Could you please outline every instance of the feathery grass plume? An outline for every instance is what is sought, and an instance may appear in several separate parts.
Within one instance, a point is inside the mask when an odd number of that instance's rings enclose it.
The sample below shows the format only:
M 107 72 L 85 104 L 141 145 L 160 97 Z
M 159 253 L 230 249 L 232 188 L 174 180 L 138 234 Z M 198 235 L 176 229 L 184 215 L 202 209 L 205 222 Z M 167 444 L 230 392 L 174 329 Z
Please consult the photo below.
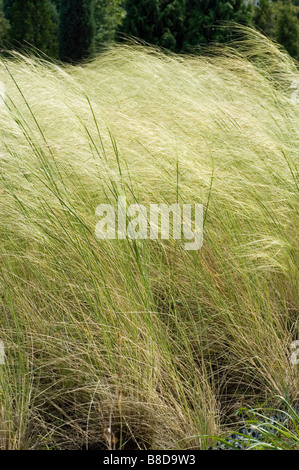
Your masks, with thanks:
M 166 55 L 155 49 L 129 45 L 115 46 L 87 65 L 65 67 L 39 59 L 18 55 L 1 61 L 0 80 L 5 84 L 5 103 L 0 105 L 0 336 L 7 356 L 0 368 L 0 445 L 2 449 L 74 448 L 161 449 L 208 448 L 211 440 L 194 436 L 217 435 L 239 406 L 249 407 L 274 394 L 287 395 L 293 403 L 298 397 L 298 367 L 290 362 L 290 344 L 298 338 L 298 182 L 299 105 L 292 101 L 292 84 L 299 76 L 295 63 L 258 33 L 248 33 L 247 40 L 203 56 Z M 101 203 L 117 204 L 118 195 L 126 195 L 128 203 L 202 203 L 204 207 L 204 242 L 201 251 L 185 251 L 179 240 L 126 240 L 98 241 L 95 236 L 95 208 Z

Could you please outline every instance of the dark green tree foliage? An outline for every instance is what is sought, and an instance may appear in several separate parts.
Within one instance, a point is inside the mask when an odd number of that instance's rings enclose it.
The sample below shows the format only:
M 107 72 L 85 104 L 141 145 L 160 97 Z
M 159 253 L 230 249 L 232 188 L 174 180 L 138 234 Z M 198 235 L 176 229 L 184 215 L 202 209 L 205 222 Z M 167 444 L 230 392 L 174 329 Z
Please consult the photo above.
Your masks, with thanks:
M 244 24 L 248 24 L 250 20 L 250 16 L 251 8 L 242 0 L 128 0 L 125 2 L 126 16 L 123 26 L 123 31 L 128 34 L 142 39 L 148 42 L 177 51 L 192 46 L 199 44 L 204 44 L 213 41 L 222 41 L 230 37 L 228 29 L 215 27 L 223 22 L 228 21 Z
M 182 46 L 184 31 L 185 7 L 185 0 L 127 0 L 124 5 L 126 12 L 126 16 L 123 23 L 122 30 L 125 34 L 144 40 L 145 42 L 167 48 L 174 51 L 180 50 Z
M 14 0 L 3 0 L 2 4 L 2 8 L 4 13 L 5 18 L 9 20 L 10 19 L 10 15 L 9 14 L 11 5 L 14 3 Z
M 95 17 L 96 29 L 95 40 L 97 45 L 99 45 L 113 41 L 115 38 L 117 29 L 122 23 L 125 13 L 123 6 L 123 0 L 95 0 Z
M 58 47 L 57 35 L 58 21 L 56 9 L 50 0 L 9 0 L 4 2 L 4 12 L 10 23 L 10 33 L 9 35 L 11 44 L 16 48 L 25 48 L 29 51 L 32 45 L 34 50 L 36 48 L 42 51 L 46 54 L 52 57 L 57 57 Z
M 60 13 L 59 36 L 59 56 L 61 60 L 72 63 L 76 63 L 85 59 L 93 52 L 95 32 L 94 11 L 94 4 L 93 0 L 61 0 Z
M 258 4 L 255 6 L 253 18 L 255 26 L 267 35 L 274 39 L 279 43 L 284 46 L 288 53 L 297 59 L 299 59 L 299 7 L 298 9 L 299 0 L 260 0 Z
M 273 35 L 274 19 L 274 10 L 272 1 L 268 0 L 260 0 L 254 11 L 253 20 L 256 27 L 265 34 L 269 36 Z
M 185 26 L 186 30 L 185 39 L 185 47 L 214 42 L 222 42 L 230 39 L 231 34 L 227 28 L 220 27 L 226 22 L 230 22 L 248 25 L 251 19 L 251 7 L 242 0 L 187 0 L 186 5 L 186 19 Z
M 6 20 L 2 7 L 3 9 L 3 5 L 2 0 L 0 0 L 0 45 L 1 45 L 6 41 L 4 40 L 8 39 L 9 23 L 7 19 Z
M 97 49 L 105 43 L 108 43 L 115 40 L 117 31 L 121 24 L 125 16 L 125 11 L 123 7 L 124 0 L 94 0 L 94 11 L 95 33 L 95 45 Z M 61 1 L 63 0 L 51 0 L 56 5 L 57 11 L 60 11 Z
M 296 14 L 296 10 L 294 6 L 290 0 L 286 0 L 282 1 L 279 1 L 277 5 L 277 21 L 275 33 L 276 40 L 283 45 L 290 55 L 299 60 L 299 22 Z
M 167 48 L 174 51 L 178 51 L 182 49 L 184 34 L 184 26 L 185 16 L 186 0 L 161 0 L 160 3 L 160 45 L 165 48 Z
M 126 16 L 124 20 L 122 29 L 124 33 L 134 37 L 139 38 L 151 44 L 159 44 L 160 36 L 160 4 L 159 0 L 125 0 L 125 6 Z

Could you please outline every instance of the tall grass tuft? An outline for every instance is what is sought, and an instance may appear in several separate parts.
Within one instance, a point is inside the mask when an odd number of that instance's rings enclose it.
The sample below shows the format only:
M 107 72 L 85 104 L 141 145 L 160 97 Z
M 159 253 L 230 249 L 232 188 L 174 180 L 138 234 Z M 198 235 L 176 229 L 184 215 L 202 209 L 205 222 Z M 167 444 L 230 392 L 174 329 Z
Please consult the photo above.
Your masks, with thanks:
M 298 338 L 298 179 L 299 101 L 292 99 L 292 85 L 299 77 L 297 65 L 273 44 L 257 33 L 249 33 L 234 45 L 208 50 L 201 56 L 166 55 L 159 50 L 132 45 L 115 46 L 85 66 L 65 67 L 39 59 L 17 55 L 1 60 L 0 77 L 6 91 L 0 110 L 0 335 L 5 347 L 5 363 L 0 366 L 0 449 L 207 449 L 212 442 L 203 436 L 220 434 L 239 407 L 251 407 L 276 394 L 287 397 L 291 404 L 297 402 L 299 367 L 290 361 L 291 343 Z M 96 208 L 101 202 L 116 205 L 118 195 L 125 195 L 129 203 L 202 203 L 204 207 L 204 242 L 201 251 L 185 251 L 179 240 L 122 240 L 100 241 L 95 237 Z

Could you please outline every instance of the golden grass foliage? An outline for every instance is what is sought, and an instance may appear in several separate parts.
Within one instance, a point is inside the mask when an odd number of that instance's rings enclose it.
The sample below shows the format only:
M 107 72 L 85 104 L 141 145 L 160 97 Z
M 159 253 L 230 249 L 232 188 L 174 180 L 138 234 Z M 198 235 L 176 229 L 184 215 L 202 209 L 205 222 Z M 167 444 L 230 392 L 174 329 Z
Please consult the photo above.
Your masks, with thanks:
M 240 406 L 248 406 L 277 393 L 293 401 L 297 399 L 299 367 L 290 363 L 290 343 L 298 337 L 298 183 L 299 103 L 292 101 L 292 82 L 299 79 L 298 70 L 290 58 L 255 32 L 230 47 L 212 50 L 201 56 L 174 56 L 136 45 L 116 46 L 84 66 L 66 68 L 37 59 L 18 56 L 1 60 L 0 77 L 7 92 L 0 110 L 0 336 L 5 346 L 6 362 L 0 366 L 0 449 L 70 448 L 204 448 L 210 444 L 204 436 L 219 433 L 233 412 Z M 203 203 L 205 212 L 204 243 L 200 251 L 186 252 L 178 241 L 124 240 L 100 241 L 95 238 L 96 207 L 105 201 L 116 205 L 117 195 L 126 195 L 129 202 L 154 203 Z

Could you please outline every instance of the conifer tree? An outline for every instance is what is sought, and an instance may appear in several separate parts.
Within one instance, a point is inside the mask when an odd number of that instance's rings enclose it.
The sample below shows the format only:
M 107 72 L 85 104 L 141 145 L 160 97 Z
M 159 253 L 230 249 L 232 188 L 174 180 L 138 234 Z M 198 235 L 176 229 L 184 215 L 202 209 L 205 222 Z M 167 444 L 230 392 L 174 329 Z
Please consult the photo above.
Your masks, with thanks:
M 116 35 L 116 31 L 121 24 L 125 16 L 125 11 L 123 7 L 123 0 L 95 0 L 95 16 L 96 30 L 95 39 L 96 43 L 100 45 L 114 40 Z
M 93 0 L 61 0 L 60 5 L 59 41 L 59 55 L 60 59 L 67 62 L 76 63 L 85 59 L 93 52 L 95 32 L 94 11 L 94 4 Z
M 257 28 L 265 34 L 269 36 L 273 35 L 274 21 L 274 17 L 273 19 L 274 11 L 272 1 L 268 0 L 260 0 L 258 5 L 255 8 L 253 18 L 254 23 Z
M 162 0 L 160 3 L 160 29 L 161 27 L 159 45 L 173 51 L 180 51 L 182 48 L 184 36 L 184 25 L 186 10 L 186 0 Z
M 214 42 L 222 42 L 230 38 L 231 34 L 229 29 L 220 27 L 226 22 L 232 22 L 246 25 L 250 23 L 251 17 L 251 7 L 242 0 L 186 0 L 186 17 L 185 26 L 186 30 L 185 39 L 185 47 Z
M 290 55 L 299 60 L 299 22 L 296 13 L 295 7 L 290 0 L 284 0 L 278 2 L 277 7 L 277 22 L 276 26 L 275 37 L 278 42 L 283 45 Z
M 126 16 L 124 20 L 122 29 L 124 33 L 134 37 L 139 38 L 151 44 L 159 44 L 160 34 L 159 35 L 160 25 L 160 0 L 125 0 L 125 6 Z
M 123 31 L 129 35 L 145 40 L 147 42 L 171 49 L 176 51 L 196 45 L 213 41 L 222 41 L 230 37 L 228 29 L 216 27 L 222 22 L 229 21 L 237 23 L 246 24 L 250 23 L 250 16 L 251 8 L 246 4 L 244 0 L 126 0 L 125 4 L 126 16 L 123 26 Z
M 182 46 L 184 30 L 183 26 L 185 17 L 185 0 L 127 0 L 124 5 L 126 12 L 126 16 L 124 20 L 122 31 L 131 36 L 142 39 L 146 42 L 176 51 L 180 50 Z
M 0 44 L 1 46 L 8 37 L 9 25 L 9 24 L 8 20 L 5 18 L 4 9 L 3 11 L 4 6 L 2 0 L 0 0 Z
M 52 57 L 56 57 L 58 52 L 57 31 L 58 26 L 57 22 L 58 20 L 56 11 L 54 6 L 50 0 L 6 0 L 4 4 L 4 12 L 10 23 L 10 41 L 14 48 L 25 48 L 29 51 L 32 45 L 32 50 L 38 49 L 42 51 L 46 54 Z
M 3 0 L 2 5 L 2 9 L 4 13 L 5 18 L 9 20 L 10 19 L 9 14 L 10 8 L 11 6 L 14 2 L 14 0 Z

